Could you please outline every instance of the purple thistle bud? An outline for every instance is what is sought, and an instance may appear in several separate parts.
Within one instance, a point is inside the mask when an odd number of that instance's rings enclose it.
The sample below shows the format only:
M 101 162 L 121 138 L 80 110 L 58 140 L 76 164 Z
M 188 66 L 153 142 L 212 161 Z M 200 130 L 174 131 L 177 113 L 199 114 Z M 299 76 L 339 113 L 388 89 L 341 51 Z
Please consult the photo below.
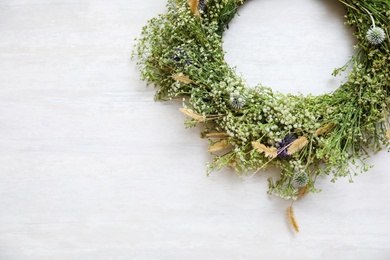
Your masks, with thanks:
M 287 153 L 288 145 L 290 144 L 296 140 L 297 139 L 294 135 L 290 134 L 287 134 L 281 142 L 279 142 L 277 149 L 278 153 L 278 157 L 281 158 L 288 158 L 291 156 Z
M 199 0 L 198 9 L 202 11 L 204 11 L 206 6 L 205 0 Z
M 180 61 L 180 57 L 177 55 L 176 54 L 172 54 L 172 60 L 175 62 L 179 62 Z
M 243 108 L 246 102 L 246 101 L 245 97 L 236 93 L 234 93 L 230 95 L 230 104 L 233 108 L 238 109 L 239 109 Z
M 307 185 L 310 180 L 309 176 L 305 173 L 299 175 L 294 177 L 294 183 L 300 187 L 302 187 L 306 185 Z
M 182 58 L 181 57 L 185 55 L 185 52 L 182 50 L 178 48 L 172 53 L 172 60 L 176 62 L 180 62 Z
M 185 63 L 185 65 L 191 65 L 192 63 L 193 62 L 189 59 L 188 58 L 185 51 L 181 49 L 177 48 L 176 48 L 174 52 L 172 54 L 171 58 L 174 62 L 179 63 Z

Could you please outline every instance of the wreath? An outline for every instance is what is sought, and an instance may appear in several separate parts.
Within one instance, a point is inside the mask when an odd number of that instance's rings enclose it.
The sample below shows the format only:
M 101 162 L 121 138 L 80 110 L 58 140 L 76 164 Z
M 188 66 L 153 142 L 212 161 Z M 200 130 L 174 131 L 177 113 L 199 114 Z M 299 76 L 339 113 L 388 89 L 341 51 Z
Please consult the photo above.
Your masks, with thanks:
M 351 178 L 356 174 L 367 171 L 371 166 L 365 163 L 365 159 L 372 153 L 389 146 L 390 132 L 389 112 L 390 104 L 390 0 L 339 0 L 346 8 L 346 23 L 354 29 L 354 35 L 357 39 L 356 53 L 344 66 L 333 71 L 334 76 L 351 67 L 346 81 L 333 93 L 316 96 L 295 95 L 279 93 L 260 84 L 250 88 L 239 74 L 226 63 L 222 46 L 222 34 L 244 0 L 168 0 L 166 13 L 150 20 L 142 31 L 142 36 L 137 40 L 132 57 L 137 57 L 142 79 L 153 84 L 158 88 L 155 98 L 159 100 L 183 99 L 183 107 L 179 110 L 187 116 L 186 127 L 201 126 L 201 136 L 208 139 L 210 143 L 209 150 L 214 156 L 213 162 L 208 165 L 208 172 L 228 166 L 240 173 L 254 174 L 271 166 L 281 168 L 280 175 L 277 179 L 269 178 L 269 194 L 295 201 L 310 192 L 318 192 L 315 183 L 318 176 L 333 174 L 332 182 L 341 177 Z M 298 231 L 292 206 L 288 210 L 288 215 L 294 229 Z

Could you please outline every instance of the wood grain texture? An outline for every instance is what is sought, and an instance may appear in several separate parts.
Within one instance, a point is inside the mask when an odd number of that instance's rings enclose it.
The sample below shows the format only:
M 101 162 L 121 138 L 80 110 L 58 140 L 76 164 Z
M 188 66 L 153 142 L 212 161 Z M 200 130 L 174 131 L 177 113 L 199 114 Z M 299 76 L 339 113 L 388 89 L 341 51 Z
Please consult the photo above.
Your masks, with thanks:
M 0 260 L 105 259 L 362 259 L 390 259 L 390 203 L 388 163 L 389 155 L 385 150 L 369 160 L 376 166 L 370 172 L 355 178 L 354 185 L 342 180 L 333 185 L 327 177 L 319 179 L 318 184 L 323 190 L 321 194 L 308 195 L 293 205 L 302 232 L 294 234 L 286 222 L 285 210 L 290 203 L 266 195 L 266 177 L 274 173 L 261 173 L 251 178 L 240 178 L 228 169 L 205 177 L 205 164 L 212 159 L 207 152 L 208 142 L 199 138 L 198 129 L 184 129 L 183 122 L 185 116 L 178 111 L 179 102 L 161 103 L 153 101 L 154 90 L 138 80 L 139 74 L 130 56 L 134 38 L 138 37 L 145 22 L 164 10 L 165 1 L 101 0 L 2 0 L 0 6 Z M 348 29 L 334 24 L 342 23 L 338 2 L 265 0 L 250 2 L 242 7 L 241 16 L 235 19 L 225 37 L 228 61 L 244 71 L 248 81 L 257 82 L 267 75 L 271 75 L 264 83 L 276 89 L 288 81 L 303 86 L 300 90 L 322 93 L 335 88 L 339 84 L 329 77 L 328 69 L 321 80 L 332 84 L 309 89 L 304 86 L 316 86 L 324 65 L 331 69 L 342 65 L 332 57 L 346 60 L 353 52 Z M 282 6 L 283 14 L 276 17 L 276 5 Z M 276 40 L 267 51 L 265 44 Z M 247 65 L 249 69 L 241 69 L 239 63 Z M 250 12 L 257 8 L 255 15 Z

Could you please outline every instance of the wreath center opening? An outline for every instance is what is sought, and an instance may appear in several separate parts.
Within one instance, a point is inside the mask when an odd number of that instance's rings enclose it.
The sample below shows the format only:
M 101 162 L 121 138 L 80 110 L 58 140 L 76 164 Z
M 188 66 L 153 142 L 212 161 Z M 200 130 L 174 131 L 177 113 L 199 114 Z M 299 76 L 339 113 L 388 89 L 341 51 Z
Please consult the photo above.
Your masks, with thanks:
M 340 1 L 284 0 L 265 0 L 261 1 L 249 1 L 240 7 L 238 15 L 229 23 L 229 30 L 224 31 L 224 44 L 225 58 L 229 65 L 237 67 L 237 72 L 243 75 L 249 86 L 261 84 L 279 92 L 295 94 L 299 93 L 319 95 L 331 92 L 338 88 L 348 74 L 349 70 L 336 77 L 332 76 L 333 69 L 342 67 L 354 54 L 354 46 L 356 41 L 352 34 L 353 30 L 344 24 L 346 11 Z

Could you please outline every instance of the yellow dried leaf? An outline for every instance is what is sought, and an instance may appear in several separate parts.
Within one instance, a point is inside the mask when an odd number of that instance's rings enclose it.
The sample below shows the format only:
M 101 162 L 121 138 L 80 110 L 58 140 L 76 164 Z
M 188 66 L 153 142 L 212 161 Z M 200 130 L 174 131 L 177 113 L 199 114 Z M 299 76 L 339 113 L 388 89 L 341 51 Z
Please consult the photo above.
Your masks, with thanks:
M 390 140 L 390 127 L 387 131 L 386 137 Z

